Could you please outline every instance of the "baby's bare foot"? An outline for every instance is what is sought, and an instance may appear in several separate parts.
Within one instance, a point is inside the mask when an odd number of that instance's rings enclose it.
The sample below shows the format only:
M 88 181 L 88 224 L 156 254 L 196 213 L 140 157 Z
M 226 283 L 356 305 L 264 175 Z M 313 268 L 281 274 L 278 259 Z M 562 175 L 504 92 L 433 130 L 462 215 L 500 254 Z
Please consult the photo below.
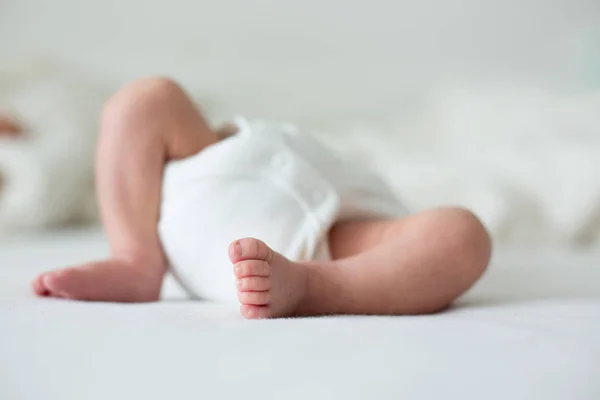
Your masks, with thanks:
M 246 238 L 231 243 L 229 250 L 229 256 L 234 266 L 238 296 L 241 306 L 240 311 L 243 316 L 250 319 L 284 317 L 294 315 L 307 292 L 307 270 L 305 266 L 292 262 L 269 248 L 266 244 L 259 240 L 251 238 Z
M 115 260 L 109 260 L 86 264 L 78 267 L 67 268 L 44 273 L 38 276 L 32 283 L 33 291 L 40 296 L 48 296 L 76 300 L 118 302 L 149 302 L 158 300 L 162 282 L 162 273 L 158 274 L 156 268 L 149 268 L 149 266 L 135 266 L 125 261 Z

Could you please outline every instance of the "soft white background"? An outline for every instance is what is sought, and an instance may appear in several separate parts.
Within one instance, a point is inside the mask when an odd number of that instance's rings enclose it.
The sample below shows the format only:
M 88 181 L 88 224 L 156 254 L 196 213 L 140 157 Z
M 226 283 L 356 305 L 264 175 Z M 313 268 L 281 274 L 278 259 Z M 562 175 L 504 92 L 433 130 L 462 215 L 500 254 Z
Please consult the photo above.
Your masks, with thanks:
M 595 244 L 600 217 L 600 97 L 600 4 L 594 0 L 487 0 L 367 1 L 187 0 L 153 1 L 135 0 L 81 1 L 3 0 L 0 4 L 0 58 L 1 66 L 38 64 L 39 57 L 66 68 L 60 77 L 65 83 L 74 75 L 88 74 L 87 82 L 70 88 L 96 108 L 105 92 L 128 80 L 147 74 L 166 74 L 179 80 L 201 101 L 209 114 L 218 120 L 237 113 L 266 118 L 286 119 L 322 132 L 321 136 L 341 149 L 354 153 L 360 150 L 361 158 L 376 164 L 415 210 L 448 202 L 471 207 L 483 218 L 499 241 L 522 244 L 567 245 Z M 77 123 L 82 135 L 92 130 L 91 120 Z M 73 114 L 77 110 L 57 109 L 56 113 Z
M 541 244 L 543 250 L 496 252 L 489 274 L 449 312 L 432 316 L 397 318 L 359 316 L 252 322 L 211 304 L 168 301 L 150 305 L 93 304 L 33 298 L 27 281 L 43 270 L 105 256 L 108 248 L 99 232 L 66 231 L 35 238 L 0 238 L 0 399 L 59 399 L 272 398 L 515 399 L 599 399 L 600 341 L 598 251 L 584 255 L 558 251 L 553 247 L 595 243 L 600 224 L 600 50 L 600 5 L 598 0 L 361 0 L 97 0 L 0 0 L 0 102 L 15 103 L 35 132 L 35 145 L 5 152 L 0 142 L 0 167 L 10 165 L 20 188 L 0 200 L 0 231 L 7 215 L 32 228 L 67 220 L 68 212 L 85 203 L 94 119 L 102 98 L 119 83 L 147 74 L 168 74 L 182 81 L 216 118 L 224 118 L 233 113 L 292 120 L 303 126 L 320 129 L 322 137 L 343 150 L 360 153 L 382 170 L 415 209 L 449 202 L 472 206 L 489 225 L 499 242 L 523 245 Z M 58 72 L 49 72 L 39 55 L 59 66 Z

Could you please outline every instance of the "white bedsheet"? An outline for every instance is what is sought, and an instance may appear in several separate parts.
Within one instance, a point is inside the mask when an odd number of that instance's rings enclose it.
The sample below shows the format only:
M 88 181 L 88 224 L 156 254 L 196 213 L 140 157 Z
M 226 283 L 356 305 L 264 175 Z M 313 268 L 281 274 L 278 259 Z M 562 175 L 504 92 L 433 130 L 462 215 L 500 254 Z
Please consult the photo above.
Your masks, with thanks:
M 107 249 L 101 234 L 95 231 L 71 231 L 30 238 L 3 239 L 0 248 L 0 399 L 12 400 L 45 399 L 205 399 L 228 398 L 293 399 L 539 399 L 600 400 L 600 255 L 547 253 L 543 256 L 498 250 L 489 274 L 450 311 L 436 316 L 412 317 L 339 317 L 245 322 L 234 310 L 215 305 L 177 300 L 177 291 L 167 285 L 164 296 L 172 299 L 156 304 L 128 305 L 73 302 L 33 298 L 27 283 L 40 270 L 104 255 Z

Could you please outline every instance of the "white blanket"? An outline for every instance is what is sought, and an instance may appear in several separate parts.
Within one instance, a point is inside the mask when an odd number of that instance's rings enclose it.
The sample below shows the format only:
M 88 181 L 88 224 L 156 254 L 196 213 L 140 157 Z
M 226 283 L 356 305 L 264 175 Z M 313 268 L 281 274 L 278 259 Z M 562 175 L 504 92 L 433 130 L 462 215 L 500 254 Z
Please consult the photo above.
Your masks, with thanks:
M 309 398 L 346 399 L 493 399 L 596 400 L 600 397 L 600 272 L 597 266 L 600 255 L 548 252 L 543 256 L 499 249 L 489 274 L 451 310 L 440 315 L 416 317 L 369 317 L 359 316 L 259 321 L 244 321 L 235 310 L 212 304 L 182 301 L 176 287 L 166 284 L 164 303 L 131 305 L 74 302 L 34 298 L 27 287 L 30 279 L 41 270 L 106 255 L 105 239 L 97 232 L 76 231 L 3 241 L 0 248 L 0 399 L 38 400 L 43 399 L 77 400 L 195 398 L 305 399 Z

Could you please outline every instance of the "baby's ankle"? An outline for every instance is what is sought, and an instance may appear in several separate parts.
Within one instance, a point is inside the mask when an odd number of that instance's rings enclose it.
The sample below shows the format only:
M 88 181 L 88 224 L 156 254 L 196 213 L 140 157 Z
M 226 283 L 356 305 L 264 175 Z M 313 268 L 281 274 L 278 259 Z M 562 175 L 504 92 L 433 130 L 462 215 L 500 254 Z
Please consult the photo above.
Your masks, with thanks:
M 113 251 L 111 255 L 112 259 L 118 260 L 132 267 L 139 268 L 158 273 L 163 274 L 167 271 L 167 262 L 162 251 L 152 250 L 143 251 L 142 249 L 127 249 L 125 250 Z
M 300 303 L 297 310 L 299 315 L 311 315 L 334 314 L 338 312 L 336 304 L 339 303 L 338 292 L 332 289 L 338 286 L 335 279 L 337 266 L 334 262 L 322 263 L 324 262 L 310 262 L 305 264 L 307 269 L 307 278 L 306 295 Z

